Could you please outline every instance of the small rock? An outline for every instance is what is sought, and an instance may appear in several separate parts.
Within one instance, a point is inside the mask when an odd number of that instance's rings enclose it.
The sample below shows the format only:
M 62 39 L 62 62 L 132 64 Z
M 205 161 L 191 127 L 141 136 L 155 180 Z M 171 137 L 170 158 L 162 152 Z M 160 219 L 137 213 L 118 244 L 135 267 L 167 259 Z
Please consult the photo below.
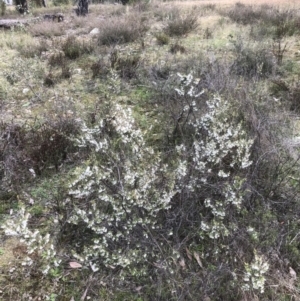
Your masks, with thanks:
M 100 30 L 97 28 L 92 29 L 94 30 L 90 30 L 92 31 L 88 34 L 92 35 L 96 35 L 100 33 Z
M 22 92 L 24 93 L 22 94 L 26 94 L 31 90 L 29 88 L 24 88 Z

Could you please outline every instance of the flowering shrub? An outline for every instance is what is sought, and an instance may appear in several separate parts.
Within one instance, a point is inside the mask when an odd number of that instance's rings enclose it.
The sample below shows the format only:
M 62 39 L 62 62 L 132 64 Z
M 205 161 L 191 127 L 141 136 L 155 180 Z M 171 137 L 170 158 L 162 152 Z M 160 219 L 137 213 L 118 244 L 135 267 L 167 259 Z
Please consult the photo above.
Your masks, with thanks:
M 136 126 L 131 109 L 115 104 L 112 109 L 111 119 L 102 120 L 99 125 L 91 129 L 84 126 L 82 130 L 83 134 L 78 142 L 81 147 L 88 147 L 93 149 L 93 157 L 86 167 L 78 169 L 76 178 L 70 185 L 70 197 L 65 204 L 72 203 L 73 209 L 68 222 L 74 224 L 82 223 L 95 234 L 90 245 L 86 245 L 82 254 L 73 254 L 79 259 L 90 264 L 93 270 L 98 270 L 100 262 L 107 267 L 113 267 L 120 266 L 125 268 L 140 262 L 146 262 L 149 257 L 155 257 L 155 252 L 151 246 L 151 236 L 163 227 L 162 221 L 159 217 L 160 212 L 168 209 L 172 198 L 176 192 L 174 188 L 176 169 L 165 164 L 160 157 L 144 140 L 142 131 Z
M 64 221 L 56 225 L 69 225 L 84 234 L 79 237 L 81 241 L 71 242 L 68 248 L 83 266 L 90 267 L 93 272 L 119 268 L 123 275 L 147 275 L 150 269 L 157 268 L 173 275 L 176 270 L 176 263 L 180 259 L 180 265 L 186 268 L 182 255 L 182 247 L 185 237 L 180 237 L 172 231 L 183 221 L 186 205 L 202 203 L 194 207 L 197 220 L 192 220 L 193 227 L 198 226 L 196 235 L 198 240 L 215 242 L 233 233 L 239 226 L 228 218 L 232 210 L 239 211 L 243 200 L 245 176 L 245 169 L 251 165 L 250 154 L 252 143 L 239 123 L 232 117 L 230 103 L 217 97 L 212 98 L 199 108 L 203 91 L 198 91 L 192 74 L 184 76 L 179 74 L 180 84 L 176 91 L 182 101 L 182 116 L 190 130 L 188 139 L 182 139 L 170 148 L 167 155 L 160 150 L 148 145 L 147 137 L 151 134 L 151 126 L 144 131 L 139 127 L 134 117 L 134 111 L 130 106 L 112 102 L 107 107 L 109 111 L 95 126 L 89 127 L 82 122 L 80 136 L 76 138 L 77 145 L 89 154 L 88 159 L 74 171 L 68 187 L 69 191 L 63 205 L 65 213 L 58 216 Z M 19 214 L 21 224 L 8 220 L 4 227 L 6 235 L 19 235 L 28 247 L 28 254 L 41 248 L 45 250 L 44 257 L 49 263 L 42 271 L 47 274 L 51 265 L 59 265 L 53 241 L 56 234 L 41 236 L 38 231 L 29 231 L 27 223 L 29 216 L 23 208 Z M 245 265 L 246 273 L 251 273 L 253 289 L 262 289 L 263 281 L 255 282 L 252 265 Z M 177 201 L 178 197 L 187 204 L 180 205 Z M 221 243 L 219 247 L 229 248 Z M 178 217 L 173 219 L 174 211 Z M 200 257 L 196 259 L 200 266 Z M 194 200 L 199 198 L 203 203 Z
M 51 266 L 51 265 L 58 266 L 62 260 L 56 259 L 56 251 L 50 237 L 50 234 L 42 235 L 38 229 L 33 231 L 28 228 L 28 221 L 30 217 L 30 213 L 26 212 L 23 206 L 18 212 L 14 219 L 7 220 L 7 221 L 2 227 L 4 231 L 7 236 L 15 236 L 20 238 L 20 242 L 25 244 L 27 248 L 26 252 L 26 256 L 22 260 L 22 266 L 31 266 L 34 262 L 34 258 L 37 259 L 38 258 L 42 264 L 41 266 L 43 274 L 47 274 Z
M 261 293 L 265 292 L 264 291 L 265 277 L 265 275 L 269 268 L 269 265 L 263 257 L 255 253 L 255 257 L 253 261 L 249 264 L 245 262 L 245 269 L 246 271 L 244 275 L 244 281 L 243 290 L 248 291 L 251 289 L 257 290 Z
M 242 129 L 242 125 L 235 122 L 230 113 L 231 108 L 228 102 L 216 97 L 207 101 L 207 111 L 203 114 L 199 116 L 196 99 L 204 93 L 197 91 L 192 75 L 185 76 L 179 75 L 181 82 L 180 88 L 176 90 L 179 95 L 184 96 L 187 100 L 188 105 L 184 106 L 183 110 L 190 113 L 189 124 L 194 130 L 194 136 L 191 149 L 188 150 L 184 144 L 177 148 L 185 151 L 190 158 L 187 160 L 192 161 L 191 175 L 188 186 L 184 188 L 193 191 L 201 188 L 206 190 L 211 189 L 214 195 L 218 194 L 218 199 L 210 197 L 206 198 L 204 202 L 204 206 L 209 209 L 214 218 L 204 218 L 201 222 L 201 228 L 203 232 L 213 239 L 228 235 L 229 231 L 223 222 L 226 215 L 226 210 L 233 207 L 239 209 L 243 199 L 243 187 L 244 179 L 238 176 L 239 172 L 251 165 L 250 154 L 250 149 L 252 145 L 252 140 L 247 138 L 246 132 Z M 217 185 L 212 184 L 212 180 L 217 183 Z

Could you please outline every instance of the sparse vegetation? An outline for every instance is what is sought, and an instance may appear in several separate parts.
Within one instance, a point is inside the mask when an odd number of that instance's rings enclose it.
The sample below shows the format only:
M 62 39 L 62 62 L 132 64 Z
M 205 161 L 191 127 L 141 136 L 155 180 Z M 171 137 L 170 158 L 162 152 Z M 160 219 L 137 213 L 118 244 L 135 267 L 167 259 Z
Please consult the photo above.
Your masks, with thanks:
M 269 5 L 253 6 L 240 3 L 236 3 L 235 7 L 224 14 L 227 14 L 231 20 L 240 24 L 247 25 L 251 25 L 258 24 L 261 33 L 263 32 L 277 38 L 281 38 L 287 36 L 299 33 L 300 27 L 299 21 L 300 19 L 300 15 L 298 11 L 294 9 L 286 9 L 274 7 Z
M 59 36 L 63 36 L 65 33 L 64 25 L 54 22 L 47 21 L 39 23 L 32 25 L 29 29 L 30 33 L 34 36 L 41 36 L 47 38 L 49 38 Z
M 147 30 L 147 26 L 144 21 L 139 18 L 135 16 L 124 16 L 120 18 L 118 17 L 109 18 L 111 19 L 105 21 L 105 23 L 101 24 L 101 31 L 98 38 L 98 43 L 101 45 L 113 45 L 122 44 L 126 43 L 133 42 L 140 38 L 144 35 Z
M 191 8 L 190 3 L 131 1 L 124 6 L 111 3 L 90 4 L 88 19 L 76 16 L 63 0 L 59 0 L 45 8 L 29 7 L 35 17 L 48 13 L 64 13 L 64 21 L 59 23 L 42 19 L 10 31 L 0 31 L 0 200 L 0 299 L 4 301 L 26 300 L 104 300 L 169 301 L 206 300 L 299 300 L 299 221 L 300 217 L 299 130 L 300 97 L 299 74 L 299 8 L 297 4 L 287 6 L 232 4 L 197 3 Z M 12 19 L 13 13 L 6 9 L 5 18 Z M 22 16 L 22 20 L 29 20 L 32 16 Z

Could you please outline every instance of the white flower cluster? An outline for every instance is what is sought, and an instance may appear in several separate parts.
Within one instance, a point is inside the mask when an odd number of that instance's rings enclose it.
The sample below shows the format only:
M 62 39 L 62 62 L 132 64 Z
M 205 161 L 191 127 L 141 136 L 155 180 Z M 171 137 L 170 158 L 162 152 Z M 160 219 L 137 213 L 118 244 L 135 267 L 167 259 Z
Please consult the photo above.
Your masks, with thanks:
M 95 236 L 91 245 L 85 246 L 83 254 L 73 254 L 80 260 L 92 266 L 94 271 L 99 269 L 98 262 L 108 267 L 122 266 L 130 268 L 131 264 L 146 261 L 149 256 L 155 256 L 152 252 L 146 249 L 152 231 L 155 231 L 161 227 L 158 216 L 160 212 L 169 208 L 172 197 L 176 194 L 175 183 L 177 171 L 162 163 L 159 153 L 155 153 L 153 149 L 147 146 L 143 138 L 144 134 L 137 126 L 133 117 L 131 108 L 115 104 L 111 108 L 110 125 L 113 129 L 108 136 L 102 120 L 99 126 L 92 129 L 83 128 L 80 145 L 94 147 L 98 157 L 86 167 L 77 171 L 76 179 L 70 184 L 70 196 L 75 200 L 73 212 L 67 222 L 74 224 L 84 223 L 86 227 L 92 230 Z M 182 172 L 183 166 L 179 165 L 178 169 Z
M 237 124 L 231 116 L 231 108 L 228 102 L 216 97 L 207 101 L 207 111 L 202 113 L 193 108 L 193 117 L 189 118 L 189 124 L 194 128 L 195 136 L 193 142 L 193 147 L 190 153 L 190 157 L 193 162 L 194 171 L 192 174 L 188 187 L 190 191 L 209 189 L 215 190 L 211 197 L 207 197 L 204 202 L 204 206 L 209 210 L 213 218 L 203 219 L 201 222 L 201 230 L 200 237 L 204 235 L 212 239 L 217 239 L 221 237 L 228 236 L 232 230 L 236 229 L 237 225 L 232 222 L 225 224 L 225 220 L 232 208 L 240 210 L 243 199 L 243 188 L 245 180 L 241 171 L 253 164 L 250 159 L 250 151 L 253 141 L 248 138 L 241 124 Z M 264 293 L 265 275 L 269 269 L 269 265 L 264 258 L 256 253 L 254 259 L 250 264 L 246 263 L 242 289 L 246 291 L 251 290 L 255 290 Z M 202 94 L 196 94 L 195 83 L 191 74 L 185 76 L 179 75 L 181 82 L 181 88 L 176 90 L 181 97 L 188 99 L 190 103 L 195 103 L 191 100 L 196 99 Z M 255 239 L 257 239 L 257 234 L 253 228 L 248 228 L 248 233 Z M 177 148 L 179 154 L 187 152 L 186 147 L 182 145 Z M 217 185 L 213 186 L 215 181 Z
M 232 205 L 239 209 L 242 202 L 242 188 L 244 181 L 231 172 L 231 170 L 237 171 L 249 167 L 252 163 L 250 159 L 250 151 L 253 141 L 247 138 L 245 131 L 243 131 L 241 124 L 237 124 L 230 119 L 230 103 L 216 97 L 206 102 L 208 110 L 201 115 L 199 114 L 189 119 L 189 124 L 195 129 L 195 135 L 193 145 L 193 149 L 190 155 L 194 163 L 193 167 L 195 171 L 195 175 L 190 182 L 190 190 L 194 190 L 196 186 L 201 189 L 202 185 L 209 184 L 209 178 L 214 177 L 219 178 L 218 191 L 221 199 L 217 200 L 206 199 L 205 206 L 210 209 L 214 217 L 212 221 L 202 221 L 201 228 L 210 238 L 215 239 L 229 234 L 229 230 L 225 226 L 223 221 L 226 215 L 226 208 Z M 183 97 L 196 100 L 203 92 L 196 93 L 195 82 L 191 74 L 184 76 L 178 73 L 181 83 L 180 89 L 176 89 L 177 93 Z M 179 150 L 185 147 L 180 145 Z M 193 112 L 198 111 L 193 108 Z
M 95 153 L 108 147 L 108 143 L 105 139 L 101 139 L 101 141 L 97 141 L 100 139 L 95 139 L 95 136 L 100 135 L 103 129 L 103 121 L 100 122 L 100 123 L 93 128 L 88 128 L 85 123 L 82 124 L 81 131 L 83 135 L 79 137 L 76 141 L 79 147 L 85 147 L 89 146 L 94 149 Z
M 228 171 L 223 170 L 224 167 L 231 168 L 238 168 L 243 169 L 251 165 L 253 163 L 249 160 L 250 154 L 250 149 L 254 141 L 246 138 L 246 134 L 239 123 L 238 126 L 229 119 L 230 113 L 230 107 L 228 102 L 218 98 L 213 98 L 212 100 L 208 100 L 207 103 L 209 109 L 207 113 L 199 119 L 191 120 L 191 125 L 193 125 L 197 132 L 199 139 L 195 139 L 194 144 L 195 154 L 194 161 L 196 165 L 195 167 L 201 172 L 205 170 L 210 171 L 211 167 L 215 166 L 219 166 L 218 176 L 225 178 L 229 176 Z M 203 131 L 206 131 L 205 136 L 205 142 L 201 139 Z M 223 166 L 225 160 L 229 160 L 227 166 Z
M 259 237 L 259 235 L 257 231 L 252 227 L 248 227 L 247 230 L 248 233 L 252 239 L 252 240 L 257 241 Z
M 189 96 L 193 98 L 197 98 L 203 94 L 204 93 L 203 89 L 202 91 L 197 93 L 196 90 L 197 90 L 195 86 L 197 83 L 192 74 L 184 75 L 177 73 L 178 76 L 180 80 L 180 86 L 179 88 L 175 88 L 175 91 L 181 96 Z
M 52 265 L 57 266 L 60 264 L 60 260 L 56 260 L 56 251 L 51 241 L 49 233 L 44 236 L 40 234 L 39 230 L 31 231 L 28 227 L 28 221 L 30 217 L 30 213 L 26 212 L 23 206 L 18 212 L 15 217 L 6 221 L 2 226 L 6 235 L 11 236 L 15 236 L 20 238 L 20 242 L 24 244 L 27 248 L 27 256 L 22 259 L 22 266 L 31 266 L 33 263 L 33 255 L 34 257 L 38 256 L 43 263 L 43 273 L 47 274 L 51 266 Z
M 245 269 L 246 271 L 243 278 L 244 282 L 243 287 L 242 285 L 243 290 L 248 291 L 251 289 L 257 290 L 261 293 L 264 293 L 265 275 L 269 269 L 269 265 L 262 256 L 260 256 L 255 253 L 255 257 L 252 263 L 248 264 L 247 262 L 245 265 Z

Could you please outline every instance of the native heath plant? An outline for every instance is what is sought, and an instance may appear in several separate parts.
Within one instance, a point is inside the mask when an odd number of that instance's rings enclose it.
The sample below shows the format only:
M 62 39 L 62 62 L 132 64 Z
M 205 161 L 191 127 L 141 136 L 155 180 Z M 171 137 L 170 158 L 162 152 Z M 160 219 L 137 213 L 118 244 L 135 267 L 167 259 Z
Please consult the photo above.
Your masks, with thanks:
M 193 162 L 193 166 L 192 175 L 189 181 L 188 188 L 192 191 L 198 187 L 213 186 L 209 183 L 212 175 L 218 179 L 218 188 L 214 187 L 219 196 L 219 199 L 206 198 L 204 202 L 205 207 L 209 208 L 214 218 L 202 218 L 201 227 L 203 234 L 207 235 L 212 239 L 216 239 L 222 236 L 227 236 L 229 231 L 223 222 L 226 216 L 227 208 L 234 206 L 237 210 L 240 208 L 243 198 L 243 187 L 244 179 L 237 176 L 235 171 L 245 169 L 251 165 L 250 155 L 250 151 L 253 141 L 247 137 L 246 133 L 242 128 L 242 124 L 237 124 L 230 119 L 230 103 L 217 97 L 207 101 L 207 112 L 198 118 L 198 111 L 195 99 L 200 96 L 203 92 L 197 93 L 192 74 L 185 76 L 178 74 L 181 80 L 181 84 L 180 88 L 176 90 L 179 95 L 187 97 L 191 102 L 183 108 L 187 112 L 193 112 L 192 116 L 189 120 L 189 125 L 194 128 L 194 141 L 190 150 L 184 145 L 177 146 L 178 150 L 183 153 L 188 153 L 190 157 L 188 160 Z
M 131 108 L 115 104 L 112 109 L 112 113 L 110 119 L 103 120 L 95 127 L 91 129 L 83 125 L 82 129 L 83 135 L 78 142 L 81 147 L 93 148 L 94 158 L 83 168 L 79 168 L 76 172 L 76 178 L 70 185 L 70 194 L 73 199 L 73 213 L 68 220 L 69 223 L 76 224 L 82 223 L 94 233 L 91 244 L 85 246 L 82 254 L 73 254 L 80 260 L 90 265 L 94 271 L 98 270 L 100 265 L 126 268 L 131 265 L 147 261 L 149 257 L 155 256 L 152 250 L 147 250 L 151 240 L 150 236 L 152 231 L 158 231 L 162 226 L 158 217 L 160 212 L 169 208 L 171 198 L 176 192 L 174 185 L 176 170 L 172 170 L 168 165 L 162 163 L 159 154 L 155 154 L 152 148 L 147 146 L 144 140 L 142 131 L 136 127 Z M 72 201 L 66 200 L 66 205 Z
M 262 293 L 264 292 L 265 276 L 264 276 L 269 269 L 269 265 L 263 256 L 259 256 L 259 255 L 255 253 L 255 255 L 254 259 L 250 264 L 246 263 L 245 264 L 245 269 L 246 271 L 244 275 L 244 284 L 241 288 L 245 291 L 248 291 L 252 289 L 256 290 Z
M 253 141 L 248 138 L 241 124 L 230 118 L 230 103 L 218 97 L 214 97 L 206 102 L 205 110 L 199 111 L 199 101 L 204 92 L 198 91 L 192 74 L 186 75 L 178 74 L 180 81 L 179 86 L 174 88 L 179 96 L 186 100 L 183 112 L 187 118 L 187 123 L 190 129 L 190 138 L 173 146 L 172 155 L 167 157 L 163 152 L 148 145 L 147 140 L 151 127 L 142 130 L 137 124 L 132 106 L 110 101 L 105 116 L 90 128 L 82 121 L 80 133 L 76 141 L 78 146 L 90 155 L 83 164 L 76 168 L 69 183 L 69 197 L 64 200 L 63 208 L 66 212 L 58 217 L 65 220 L 56 223 L 56 225 L 68 225 L 82 234 L 77 241 L 71 242 L 69 248 L 71 254 L 65 255 L 75 257 L 83 267 L 88 267 L 94 272 L 119 268 L 120 277 L 144 275 L 148 275 L 149 270 L 158 265 L 170 274 L 174 274 L 176 270 L 174 264 L 181 256 L 181 251 L 173 240 L 173 224 L 168 222 L 172 211 L 178 206 L 174 200 L 179 194 L 196 195 L 199 190 L 208 191 L 203 205 L 207 214 L 202 215 L 197 236 L 198 240 L 210 240 L 215 241 L 232 233 L 237 226 L 233 221 L 228 225 L 225 221 L 231 210 L 239 211 L 243 200 L 245 177 L 245 171 L 252 163 L 249 157 Z M 31 252 L 43 248 L 49 265 L 43 267 L 43 272 L 47 273 L 51 267 L 59 264 L 52 241 L 56 241 L 55 236 L 58 231 L 42 236 L 38 232 L 28 229 L 29 215 L 22 209 L 17 217 L 21 225 L 12 217 L 4 224 L 5 234 L 20 236 Z M 261 289 L 262 285 L 252 283 L 254 289 Z M 194 202 L 193 198 L 188 198 L 185 202 Z M 249 265 L 245 265 L 246 273 Z
M 7 221 L 2 227 L 4 229 L 5 235 L 10 236 L 14 236 L 19 238 L 21 243 L 25 245 L 27 249 L 26 251 L 27 255 L 23 258 L 21 265 L 25 267 L 31 267 L 34 263 L 34 259 L 41 261 L 41 272 L 46 275 L 49 271 L 51 266 L 58 266 L 62 260 L 56 260 L 56 251 L 49 233 L 42 235 L 38 229 L 32 230 L 28 228 L 28 222 L 30 218 L 30 214 L 26 212 L 24 207 L 20 207 L 22 208 L 16 213 L 14 218 Z

